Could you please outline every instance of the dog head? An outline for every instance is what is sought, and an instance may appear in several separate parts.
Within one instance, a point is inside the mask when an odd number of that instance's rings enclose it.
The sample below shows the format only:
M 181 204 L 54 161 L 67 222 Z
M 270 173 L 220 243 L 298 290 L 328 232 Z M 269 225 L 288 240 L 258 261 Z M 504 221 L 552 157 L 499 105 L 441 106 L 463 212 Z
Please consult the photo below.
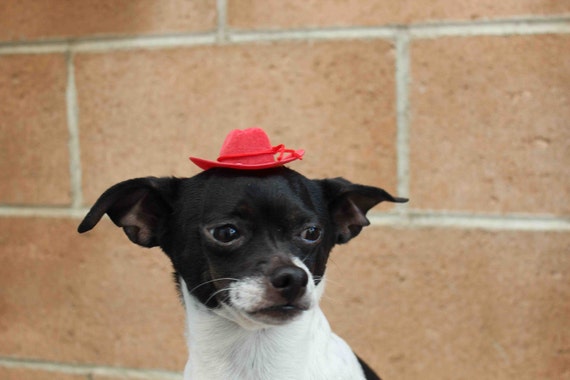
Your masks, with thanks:
M 397 198 L 378 188 L 354 184 L 341 178 L 318 180 L 311 180 L 288 168 L 280 167 L 271 169 L 248 171 L 218 168 L 207 170 L 191 178 L 138 178 L 119 183 L 102 194 L 78 228 L 79 232 L 85 232 L 93 228 L 106 212 L 117 226 L 121 227 L 132 242 L 145 247 L 160 246 L 169 257 L 178 276 L 182 278 L 188 292 L 206 307 L 241 324 L 274 325 L 286 323 L 315 305 L 320 297 L 318 286 L 324 275 L 329 254 L 335 244 L 342 244 L 357 236 L 363 227 L 369 224 L 366 214 L 372 207 L 382 201 L 405 202 L 404 198 Z

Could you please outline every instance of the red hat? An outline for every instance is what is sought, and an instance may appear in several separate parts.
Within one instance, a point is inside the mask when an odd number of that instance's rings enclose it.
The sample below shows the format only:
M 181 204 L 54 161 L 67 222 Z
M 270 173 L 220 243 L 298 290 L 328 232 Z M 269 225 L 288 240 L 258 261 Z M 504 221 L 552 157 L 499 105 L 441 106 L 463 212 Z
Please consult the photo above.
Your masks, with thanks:
M 245 170 L 265 169 L 280 166 L 297 159 L 302 159 L 305 150 L 300 150 L 286 149 L 284 145 L 272 146 L 266 133 L 260 128 L 249 128 L 244 130 L 232 130 L 227 136 L 222 147 L 217 161 L 212 161 L 194 157 L 190 157 L 191 161 L 201 168 L 205 170 L 216 167 L 231 168 Z

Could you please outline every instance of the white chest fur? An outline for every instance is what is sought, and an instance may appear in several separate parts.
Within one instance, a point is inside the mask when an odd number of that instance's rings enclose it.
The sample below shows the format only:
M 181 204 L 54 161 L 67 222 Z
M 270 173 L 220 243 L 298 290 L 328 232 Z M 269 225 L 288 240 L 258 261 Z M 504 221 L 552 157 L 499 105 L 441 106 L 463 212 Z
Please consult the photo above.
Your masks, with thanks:
M 184 373 L 184 380 L 334 380 L 355 380 L 364 379 L 361 367 L 349 346 L 331 331 L 329 324 L 318 305 L 305 312 L 293 322 L 280 326 L 247 329 L 213 311 L 206 308 L 188 293 L 186 285 L 181 279 L 187 318 L 187 338 L 190 355 Z M 318 287 L 324 287 L 323 281 Z

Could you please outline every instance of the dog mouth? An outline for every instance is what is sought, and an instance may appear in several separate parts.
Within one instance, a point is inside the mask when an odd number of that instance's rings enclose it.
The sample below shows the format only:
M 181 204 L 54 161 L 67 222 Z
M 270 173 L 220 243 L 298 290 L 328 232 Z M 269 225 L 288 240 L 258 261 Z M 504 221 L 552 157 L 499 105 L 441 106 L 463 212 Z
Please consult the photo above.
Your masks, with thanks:
M 249 314 L 256 318 L 269 319 L 279 321 L 284 321 L 289 320 L 299 315 L 303 312 L 308 310 L 310 308 L 308 306 L 299 304 L 291 304 L 287 304 L 277 305 L 263 308 L 252 312 Z
M 252 322 L 258 325 L 282 325 L 300 317 L 305 311 L 309 311 L 315 304 L 313 283 L 308 278 L 304 281 L 299 280 L 293 275 L 297 275 L 299 271 L 292 272 L 291 267 L 284 267 L 286 269 L 272 276 L 255 276 L 242 278 L 232 282 L 225 287 L 226 292 L 216 291 L 217 300 L 223 305 L 227 314 L 247 325 Z

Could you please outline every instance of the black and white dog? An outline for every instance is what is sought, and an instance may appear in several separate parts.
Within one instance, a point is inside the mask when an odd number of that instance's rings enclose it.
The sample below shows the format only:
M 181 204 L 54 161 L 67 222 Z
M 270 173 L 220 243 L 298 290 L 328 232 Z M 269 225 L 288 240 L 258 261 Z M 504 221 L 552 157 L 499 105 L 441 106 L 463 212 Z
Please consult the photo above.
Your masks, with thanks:
M 334 245 L 346 243 L 369 224 L 365 213 L 381 201 L 406 202 L 404 198 L 396 198 L 379 188 L 354 184 L 341 178 L 318 180 L 311 180 L 292 170 L 282 166 L 259 170 L 239 170 L 228 168 L 212 168 L 190 178 L 140 178 L 128 180 L 115 185 L 102 194 L 80 225 L 77 231 L 86 232 L 93 228 L 106 212 L 117 226 L 121 227 L 132 242 L 145 247 L 160 246 L 172 262 L 183 299 L 187 318 L 187 340 L 190 353 L 184 374 L 186 380 L 282 380 L 380 379 L 367 365 L 357 357 L 343 340 L 333 333 L 319 306 L 319 301 L 324 290 L 327 259 Z

